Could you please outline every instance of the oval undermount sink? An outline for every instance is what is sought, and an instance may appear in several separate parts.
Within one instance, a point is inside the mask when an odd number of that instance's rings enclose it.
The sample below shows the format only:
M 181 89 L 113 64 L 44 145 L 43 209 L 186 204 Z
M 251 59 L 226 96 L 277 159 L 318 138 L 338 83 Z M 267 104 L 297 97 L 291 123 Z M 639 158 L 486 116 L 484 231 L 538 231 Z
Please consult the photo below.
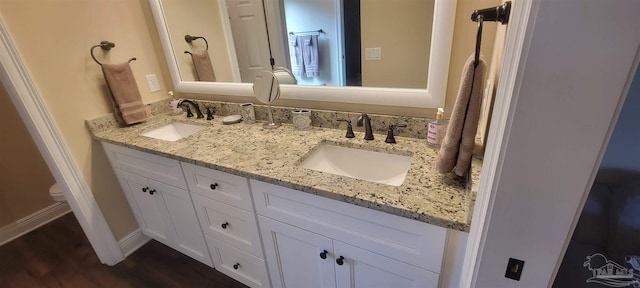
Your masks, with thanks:
M 169 141 L 176 141 L 189 136 L 201 130 L 206 128 L 205 126 L 188 124 L 179 122 L 172 122 L 163 126 L 153 129 L 141 134 L 143 136 L 162 140 Z
M 412 160 L 412 156 L 399 155 L 353 148 L 338 146 L 325 143 L 321 143 L 300 162 L 299 166 L 307 169 L 349 177 L 364 180 L 395 186 L 400 186 L 404 181 L 410 166 Z

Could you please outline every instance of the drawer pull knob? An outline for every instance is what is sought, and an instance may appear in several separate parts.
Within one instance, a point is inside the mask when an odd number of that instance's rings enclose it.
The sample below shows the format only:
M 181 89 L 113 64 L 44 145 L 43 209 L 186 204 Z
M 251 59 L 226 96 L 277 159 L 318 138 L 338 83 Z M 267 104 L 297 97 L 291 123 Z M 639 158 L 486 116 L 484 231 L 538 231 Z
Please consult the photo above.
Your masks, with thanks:
M 149 194 L 152 195 L 157 191 L 155 189 L 151 189 L 150 191 L 149 189 Z
M 210 189 L 212 190 L 216 190 L 217 186 L 218 188 L 218 183 L 214 183 L 210 185 Z
M 240 265 L 241 264 L 237 263 L 233 265 L 233 268 L 236 270 L 238 270 L 240 266 Z
M 342 256 L 340 256 L 340 257 L 336 259 L 336 263 L 341 266 L 342 265 L 344 264 L 344 259 L 346 259 Z
M 325 250 L 324 251 L 320 253 L 320 257 L 321 259 L 325 259 L 327 258 L 327 254 L 328 252 L 329 251 Z
M 221 227 L 224 229 L 228 229 L 226 228 L 230 225 L 228 224 L 230 223 L 226 222 L 222 224 L 221 223 Z
M 143 191 L 141 192 L 146 192 L 150 189 L 147 187 L 145 187 L 141 189 Z

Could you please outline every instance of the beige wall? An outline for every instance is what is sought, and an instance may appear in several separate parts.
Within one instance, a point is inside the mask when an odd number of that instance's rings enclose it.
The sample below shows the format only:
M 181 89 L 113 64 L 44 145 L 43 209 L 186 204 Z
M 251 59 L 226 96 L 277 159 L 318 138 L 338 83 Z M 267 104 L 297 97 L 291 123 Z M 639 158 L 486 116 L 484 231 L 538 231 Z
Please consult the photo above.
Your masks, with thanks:
M 431 34 L 433 20 L 434 0 L 405 0 L 400 3 L 396 1 L 361 0 L 362 87 L 427 88 L 427 83 Z M 381 60 L 366 60 L 365 48 L 381 48 Z
M 89 48 L 103 40 L 115 41 L 116 47 L 106 54 L 96 48 L 96 57 L 104 62 L 115 63 L 123 62 L 132 57 L 138 57 L 131 66 L 144 102 L 148 103 L 167 97 L 163 79 L 166 74 L 159 65 L 164 61 L 153 46 L 159 44 L 155 32 L 148 29 L 156 29 L 148 23 L 150 11 L 146 0 L 77 0 L 71 1 L 1 0 L 0 12 L 36 84 L 65 140 L 91 189 L 115 236 L 118 240 L 138 227 L 104 153 L 98 142 L 92 139 L 83 121 L 112 112 L 109 97 L 100 68 L 90 57 Z M 144 75 L 159 73 L 162 91 L 149 94 Z
M 186 81 L 193 81 L 197 80 L 191 57 L 183 51 L 198 51 L 206 47 L 205 42 L 201 39 L 195 40 L 190 46 L 184 39 L 184 35 L 202 36 L 207 39 L 209 46 L 209 54 L 217 81 L 222 82 L 234 82 L 228 51 L 219 10 L 218 1 L 206 0 L 163 0 L 162 3 L 171 38 L 182 79 Z
M 0 82 L 0 106 L 3 110 L 0 114 L 0 160 L 0 228 L 12 223 L 55 203 L 47 192 L 49 188 L 55 181 L 16 110 L 5 89 Z

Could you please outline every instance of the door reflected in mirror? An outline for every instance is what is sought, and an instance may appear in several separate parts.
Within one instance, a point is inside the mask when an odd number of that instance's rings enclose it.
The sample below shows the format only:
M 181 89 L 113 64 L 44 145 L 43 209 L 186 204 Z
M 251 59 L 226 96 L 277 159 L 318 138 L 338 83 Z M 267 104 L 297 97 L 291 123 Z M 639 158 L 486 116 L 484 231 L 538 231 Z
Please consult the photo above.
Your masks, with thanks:
M 271 0 L 263 1 L 257 0 L 161 0 L 167 29 L 170 35 L 170 42 L 182 81 L 212 80 L 219 82 L 252 83 L 260 71 L 273 69 L 278 66 L 285 67 L 293 72 L 298 85 L 348 86 L 426 89 L 427 85 L 434 9 L 434 0 L 407 0 L 400 2 L 396 0 Z M 203 78 L 198 75 L 199 60 L 185 52 L 208 55 L 215 78 Z M 201 38 L 190 42 L 185 41 L 185 35 L 199 36 L 207 40 L 209 48 Z M 276 28 L 267 30 L 267 23 Z

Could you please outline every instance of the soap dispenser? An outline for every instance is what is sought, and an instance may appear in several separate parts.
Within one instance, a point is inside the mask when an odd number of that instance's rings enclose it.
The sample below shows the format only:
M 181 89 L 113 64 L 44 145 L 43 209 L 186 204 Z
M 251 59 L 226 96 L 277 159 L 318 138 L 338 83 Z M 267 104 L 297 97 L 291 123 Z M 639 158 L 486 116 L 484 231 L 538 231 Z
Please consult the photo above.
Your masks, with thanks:
M 435 147 L 440 147 L 446 133 L 446 128 L 449 121 L 444 119 L 444 109 L 439 107 L 436 114 L 436 118 L 429 121 L 428 124 L 427 142 L 430 146 Z

